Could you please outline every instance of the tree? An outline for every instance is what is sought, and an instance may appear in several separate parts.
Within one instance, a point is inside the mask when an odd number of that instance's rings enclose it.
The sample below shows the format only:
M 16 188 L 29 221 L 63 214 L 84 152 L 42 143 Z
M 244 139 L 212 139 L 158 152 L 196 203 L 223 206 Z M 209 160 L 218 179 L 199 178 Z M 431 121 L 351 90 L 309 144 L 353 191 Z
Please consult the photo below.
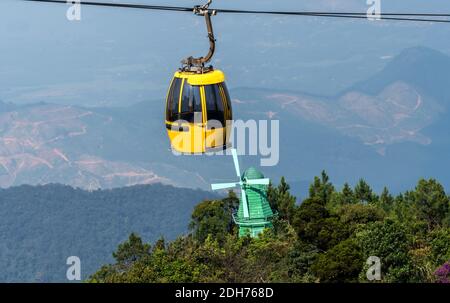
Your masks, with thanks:
M 395 219 L 399 222 L 407 224 L 412 220 L 410 219 L 415 217 L 415 214 L 411 206 L 412 204 L 411 199 L 412 193 L 407 191 L 403 194 L 400 194 L 395 197 L 394 200 L 393 206 L 391 210 L 391 213 Z
M 289 252 L 288 256 L 288 274 L 291 282 L 314 282 L 315 278 L 311 270 L 312 265 L 316 260 L 319 255 L 319 251 L 315 245 L 311 244 L 305 242 L 299 239 L 295 242 L 293 249 Z
M 343 204 L 354 204 L 355 202 L 355 198 L 354 193 L 352 189 L 348 183 L 346 182 L 343 187 L 342 192 L 341 190 L 343 201 L 342 205 Z
M 379 199 L 379 203 L 380 207 L 386 211 L 390 211 L 392 208 L 394 203 L 394 199 L 390 193 L 387 187 L 385 187 L 384 186 L 383 191 Z
M 329 183 L 329 177 L 325 171 L 322 171 L 320 179 L 319 177 L 315 177 L 314 180 L 313 185 L 312 183 L 309 190 L 309 194 L 310 198 L 317 198 L 321 200 L 324 204 L 328 203 L 334 190 L 334 187 L 330 181 Z
M 166 241 L 164 237 L 165 236 L 160 236 L 156 242 L 155 240 L 152 251 L 161 250 L 165 250 L 166 248 Z
M 232 213 L 225 210 L 223 201 L 217 200 L 212 201 L 205 201 L 197 205 L 194 210 L 191 217 L 192 219 L 189 227 L 192 230 L 194 238 L 201 242 L 205 241 L 206 238 L 211 235 L 217 238 L 224 238 L 225 234 L 231 231 L 232 225 Z
M 413 195 L 413 202 L 418 214 L 418 218 L 427 222 L 429 229 L 432 229 L 443 224 L 449 211 L 449 200 L 442 185 L 433 179 L 427 180 L 421 179 L 419 182 Z
M 278 218 L 290 222 L 292 221 L 295 212 L 296 204 L 296 198 L 290 194 L 290 186 L 286 182 L 285 178 L 282 177 L 279 185 L 275 188 L 270 184 L 269 184 L 267 196 L 271 207 L 273 211 L 278 213 Z
M 353 204 L 357 203 L 354 193 L 352 189 L 348 183 L 345 183 L 341 191 L 339 192 L 333 192 L 333 193 L 330 200 L 328 204 L 328 208 L 332 211 L 334 211 L 340 207 L 345 206 L 343 205 Z
M 113 256 L 118 264 L 127 267 L 145 257 L 150 256 L 151 252 L 151 245 L 143 243 L 141 238 L 137 235 L 135 233 L 131 233 L 127 241 L 119 245 L 117 251 L 113 252 Z
M 297 238 L 297 236 L 292 227 L 287 229 L 285 234 L 276 234 L 271 230 L 266 230 L 256 238 L 252 239 L 247 248 L 248 254 L 246 258 L 245 275 L 245 281 L 250 282 L 281 282 L 289 280 L 288 271 L 289 273 L 288 267 L 289 265 L 287 255 L 292 251 Z
M 195 238 L 201 242 L 203 242 L 210 234 L 221 241 L 225 238 L 226 234 L 233 230 L 234 224 L 232 217 L 232 214 L 237 208 L 239 201 L 233 192 L 230 192 L 228 197 L 222 200 L 206 201 L 199 204 L 195 207 L 191 217 L 191 222 L 189 226 L 192 231 Z
M 309 243 L 317 244 L 317 237 L 319 233 L 322 229 L 324 224 L 324 220 L 330 217 L 330 215 L 323 202 L 323 201 L 316 197 L 314 198 L 309 198 L 303 201 L 303 202 L 296 211 L 295 216 L 293 221 L 293 225 L 298 234 L 299 238 Z
M 89 279 L 90 282 L 100 282 L 113 283 L 130 282 L 130 273 L 134 271 L 134 267 L 138 266 L 138 264 L 144 260 L 148 261 L 152 257 L 151 246 L 150 244 L 143 243 L 141 238 L 134 233 L 131 233 L 127 241 L 120 244 L 115 252 L 113 252 L 113 256 L 116 260 L 116 264 L 102 266 L 100 270 L 93 274 Z M 133 278 L 135 275 L 131 275 Z
M 430 236 L 431 252 L 431 257 L 435 264 L 441 264 L 445 262 L 450 260 L 450 228 L 444 228 L 438 229 L 430 233 L 429 238 Z
M 336 213 L 340 220 L 348 229 L 352 231 L 356 231 L 359 227 L 364 226 L 369 223 L 383 220 L 385 215 L 383 210 L 378 207 L 374 205 L 352 204 L 344 205 L 337 210 Z
M 280 222 L 274 221 L 274 229 L 267 229 L 256 238 L 239 237 L 230 215 L 238 207 L 238 200 L 232 192 L 222 200 L 204 201 L 197 205 L 192 214 L 191 233 L 168 243 L 162 237 L 152 245 L 145 244 L 133 233 L 126 242 L 120 244 L 114 255 L 117 263 L 104 266 L 90 278 L 91 282 L 290 282 L 367 282 L 366 274 L 369 266 L 365 261 L 372 256 L 380 257 L 382 282 L 447 282 L 449 277 L 450 241 L 450 229 L 445 225 L 449 215 L 444 206 L 448 198 L 439 184 L 432 181 L 419 182 L 416 190 L 393 197 L 385 187 L 379 200 L 365 181 L 361 180 L 353 191 L 347 183 L 339 193 L 335 191 L 324 172 L 320 178 L 316 177 L 310 189 L 311 196 L 297 207 L 293 197 L 289 193 L 289 186 L 283 178 L 277 187 L 269 186 L 269 199 L 282 215 Z M 437 210 L 444 210 L 444 214 L 439 214 Z
M 404 227 L 400 223 L 387 219 L 383 222 L 376 222 L 368 224 L 366 228 L 357 234 L 357 240 L 361 248 L 362 256 L 365 260 L 371 256 L 375 256 L 381 258 L 382 270 L 382 280 L 385 282 L 416 282 L 421 280 L 418 274 L 413 268 L 411 259 L 409 255 L 409 250 L 411 246 L 411 240 Z M 362 271 L 362 276 L 365 276 L 365 272 L 367 268 Z
M 344 224 L 337 216 L 333 216 L 323 220 L 321 228 L 319 232 L 316 237 L 315 243 L 319 249 L 327 250 L 343 241 L 349 237 L 350 233 L 349 226 Z
M 320 282 L 328 283 L 333 282 L 357 282 L 359 273 L 360 273 L 364 265 L 364 260 L 361 255 L 361 250 L 356 241 L 352 237 L 340 243 L 325 253 L 319 256 L 316 262 L 312 265 L 311 270 L 318 278 Z
M 228 193 L 228 196 L 221 200 L 224 202 L 224 208 L 228 211 L 232 212 L 237 210 L 239 206 L 239 199 L 234 192 L 235 191 L 230 190 Z
M 361 203 L 371 203 L 376 201 L 377 197 L 373 192 L 371 188 L 364 179 L 360 179 L 356 186 L 355 187 L 355 196 L 357 200 Z
M 294 218 L 293 225 L 298 234 L 299 238 L 307 243 L 314 244 L 321 250 L 325 250 L 335 245 L 340 241 L 346 238 L 348 235 L 347 229 L 345 225 L 341 223 L 337 217 L 331 216 L 324 203 L 320 198 L 316 197 L 314 198 L 309 198 L 303 202 L 297 210 Z
M 203 264 L 205 265 L 207 270 L 202 278 L 203 281 L 208 282 L 214 281 L 219 282 L 226 282 L 225 273 L 226 264 L 224 263 L 226 252 L 221 246 L 218 240 L 214 238 L 210 233 L 205 240 L 197 248 L 193 253 L 192 257 L 196 263 Z

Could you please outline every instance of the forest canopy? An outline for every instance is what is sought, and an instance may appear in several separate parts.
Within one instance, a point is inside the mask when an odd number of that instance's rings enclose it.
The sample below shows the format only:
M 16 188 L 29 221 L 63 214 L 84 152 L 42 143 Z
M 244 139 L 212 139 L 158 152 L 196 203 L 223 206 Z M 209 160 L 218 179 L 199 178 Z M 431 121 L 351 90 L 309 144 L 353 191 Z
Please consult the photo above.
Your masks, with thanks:
M 66 261 L 69 256 L 78 256 L 81 261 L 81 278 L 86 279 L 103 264 L 114 260 L 111 255 L 119 243 L 125 241 L 131 232 L 137 232 L 145 241 L 154 242 L 162 235 L 168 239 L 174 239 L 179 235 L 186 232 L 191 213 L 198 202 L 204 199 L 216 199 L 222 197 L 214 193 L 159 184 L 141 185 L 111 189 L 88 191 L 58 184 L 49 184 L 37 186 L 24 185 L 0 190 L 0 282 L 67 282 L 67 266 Z
M 378 196 L 364 180 L 360 180 L 354 187 L 346 184 L 339 190 L 331 183 L 327 174 L 323 171 L 320 177 L 315 177 L 309 189 L 309 196 L 301 202 L 291 195 L 286 181 L 283 177 L 278 186 L 269 185 L 267 194 L 272 208 L 278 213 L 273 229 L 267 229 L 256 238 L 238 237 L 237 228 L 233 222 L 231 214 L 238 206 L 239 200 L 232 191 L 225 199 L 203 201 L 195 207 L 191 217 L 190 232 L 169 243 L 162 238 L 152 244 L 144 243 L 138 235 L 133 233 L 126 242 L 120 244 L 113 256 L 115 263 L 104 266 L 89 278 L 88 282 L 325 282 L 369 282 L 367 274 L 370 269 L 369 257 L 377 257 L 380 261 L 380 276 L 371 281 L 392 282 L 437 282 L 448 283 L 450 278 L 450 211 L 449 198 L 442 185 L 433 179 L 419 181 L 415 189 L 393 196 L 386 187 Z

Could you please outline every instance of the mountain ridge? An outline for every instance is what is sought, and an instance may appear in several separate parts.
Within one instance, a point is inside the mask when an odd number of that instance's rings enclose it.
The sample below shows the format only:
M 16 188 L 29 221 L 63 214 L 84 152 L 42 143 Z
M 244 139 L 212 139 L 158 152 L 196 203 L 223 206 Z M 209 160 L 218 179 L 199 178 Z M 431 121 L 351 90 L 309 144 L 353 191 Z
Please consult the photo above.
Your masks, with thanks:
M 396 56 L 386 65 L 384 69 L 366 80 L 357 83 L 353 85 L 348 89 L 344 90 L 344 93 L 350 90 L 359 90 L 371 94 L 376 94 L 389 83 L 401 81 L 411 84 L 423 92 L 438 100 L 443 101 L 448 105 L 450 101 L 450 57 L 439 51 L 422 46 L 404 49 L 400 54 Z M 435 87 L 439 87 L 438 91 Z
M 325 168 L 333 176 L 337 184 L 342 180 L 354 182 L 361 177 L 367 178 L 379 191 L 384 185 L 382 180 L 374 180 L 380 175 L 406 165 L 396 157 L 398 152 L 407 153 L 410 148 L 417 150 L 417 163 L 429 163 L 433 170 L 420 171 L 419 167 L 413 169 L 412 175 L 416 180 L 422 173 L 446 175 L 440 167 L 436 168 L 434 153 L 443 156 L 450 148 L 444 129 L 447 124 L 448 106 L 420 87 L 426 87 L 427 82 L 416 87 L 395 74 L 388 83 L 374 81 L 374 87 L 383 87 L 373 96 L 363 88 L 344 91 L 335 97 L 321 96 L 300 92 L 279 90 L 239 88 L 231 91 L 235 119 L 258 120 L 276 119 L 280 121 L 280 161 L 278 166 L 260 168 L 275 180 L 285 175 L 292 183 L 300 186 L 292 189 L 297 196 L 304 196 L 305 188 L 301 184 Z M 234 177 L 233 168 L 224 157 L 201 157 L 175 156 L 171 153 L 162 118 L 164 113 L 164 100 L 140 102 L 127 107 L 93 107 L 71 106 L 43 103 L 28 105 L 0 104 L 0 145 L 0 187 L 22 184 L 42 184 L 59 182 L 90 189 L 119 187 L 136 184 L 161 182 L 178 186 L 208 189 L 210 183 L 225 181 Z M 394 62 L 409 62 L 416 58 L 424 66 L 423 59 L 432 56 L 431 62 L 440 62 L 442 54 L 422 48 L 415 48 L 398 54 L 407 57 L 390 60 L 384 69 L 376 73 L 372 78 L 386 74 L 396 66 L 404 66 L 405 70 L 397 72 L 401 75 L 410 74 L 410 69 L 418 65 L 398 64 Z M 260 156 L 241 156 L 244 166 L 259 166 Z M 389 181 L 395 191 L 411 186 L 401 179 Z M 355 176 L 349 176 L 346 168 L 351 169 Z M 444 182 L 450 182 L 450 178 L 440 178 Z

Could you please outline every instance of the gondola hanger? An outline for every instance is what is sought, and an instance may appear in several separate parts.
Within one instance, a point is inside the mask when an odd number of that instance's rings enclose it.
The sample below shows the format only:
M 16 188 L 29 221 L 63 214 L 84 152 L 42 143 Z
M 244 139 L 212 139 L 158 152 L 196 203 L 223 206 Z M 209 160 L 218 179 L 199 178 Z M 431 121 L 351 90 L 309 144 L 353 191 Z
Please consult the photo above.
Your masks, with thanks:
M 187 71 L 201 73 L 211 71 L 213 66 L 205 67 L 205 64 L 209 62 L 212 58 L 214 54 L 215 50 L 215 40 L 211 17 L 212 16 L 216 15 L 216 10 L 210 10 L 209 7 L 213 0 L 208 0 L 208 2 L 201 6 L 195 6 L 193 10 L 194 14 L 200 16 L 204 16 L 206 24 L 208 36 L 209 44 L 209 51 L 206 56 L 197 58 L 191 56 L 187 58 L 183 59 L 181 63 L 183 64 L 182 71 Z

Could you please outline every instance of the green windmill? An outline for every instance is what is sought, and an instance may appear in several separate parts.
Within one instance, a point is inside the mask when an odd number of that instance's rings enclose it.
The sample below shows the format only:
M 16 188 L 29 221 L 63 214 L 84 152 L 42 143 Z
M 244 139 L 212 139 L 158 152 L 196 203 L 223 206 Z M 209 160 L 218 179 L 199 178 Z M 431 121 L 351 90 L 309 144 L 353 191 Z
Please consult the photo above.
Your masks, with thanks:
M 241 197 L 238 211 L 233 216 L 234 221 L 239 227 L 239 236 L 244 236 L 248 235 L 255 237 L 266 228 L 272 228 L 272 221 L 274 214 L 267 199 L 267 186 L 271 180 L 264 177 L 262 173 L 253 168 L 247 169 L 241 176 L 236 149 L 231 149 L 232 154 L 237 176 L 239 177 L 239 182 L 212 184 L 212 190 L 217 190 L 221 189 L 232 188 L 239 185 L 241 190 Z

